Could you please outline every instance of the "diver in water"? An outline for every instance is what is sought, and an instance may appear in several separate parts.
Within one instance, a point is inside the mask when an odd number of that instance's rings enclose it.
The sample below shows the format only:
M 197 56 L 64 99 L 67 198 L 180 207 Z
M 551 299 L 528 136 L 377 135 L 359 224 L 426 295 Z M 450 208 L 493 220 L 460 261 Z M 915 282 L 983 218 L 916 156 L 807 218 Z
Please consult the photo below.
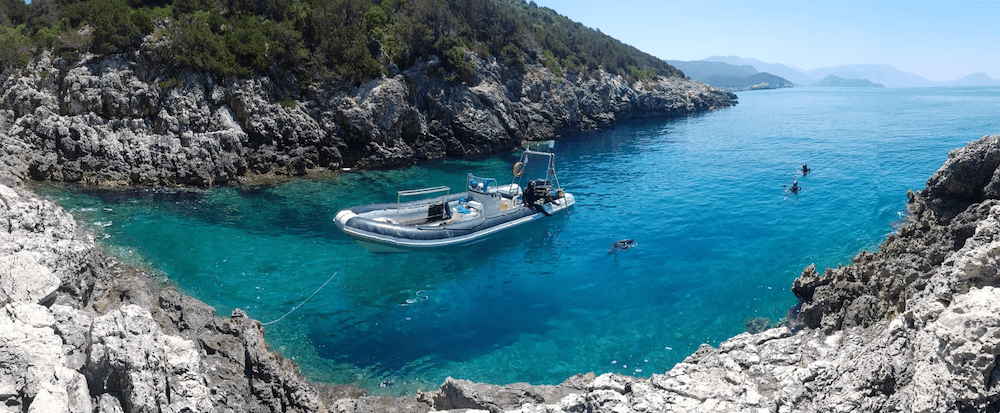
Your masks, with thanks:
M 789 191 L 793 193 L 797 193 L 802 189 L 799 185 L 798 187 L 797 179 L 796 181 L 793 181 L 793 185 L 789 188 Z
M 632 248 L 636 246 L 637 242 L 633 239 L 625 239 L 614 242 L 608 252 L 610 253 L 615 252 L 621 250 L 627 250 Z
M 801 171 L 803 175 L 803 176 L 808 174 L 810 171 L 810 170 L 807 165 L 808 164 L 803 164 L 802 167 Z
M 623 239 L 613 243 L 611 247 L 608 251 L 608 255 L 614 255 L 614 266 L 616 267 L 619 265 L 617 255 L 617 251 L 623 251 L 628 250 L 638 245 L 635 239 Z

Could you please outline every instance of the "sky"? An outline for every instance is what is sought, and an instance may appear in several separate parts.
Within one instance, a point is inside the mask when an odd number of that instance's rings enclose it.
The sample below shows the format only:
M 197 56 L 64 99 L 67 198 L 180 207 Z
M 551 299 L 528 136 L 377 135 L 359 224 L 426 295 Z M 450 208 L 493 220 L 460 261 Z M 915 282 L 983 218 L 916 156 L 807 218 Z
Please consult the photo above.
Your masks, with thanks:
M 690 0 L 685 1 L 619 0 L 612 2 L 593 0 L 534 0 L 539 6 L 548 7 L 565 16 L 664 60 L 699 60 L 712 56 L 736 56 L 783 64 L 805 70 L 851 64 L 887 64 L 935 81 L 949 81 L 980 71 L 1000 80 L 1000 1 L 857 1 L 853 0 L 801 1 L 744 0 L 740 1 Z

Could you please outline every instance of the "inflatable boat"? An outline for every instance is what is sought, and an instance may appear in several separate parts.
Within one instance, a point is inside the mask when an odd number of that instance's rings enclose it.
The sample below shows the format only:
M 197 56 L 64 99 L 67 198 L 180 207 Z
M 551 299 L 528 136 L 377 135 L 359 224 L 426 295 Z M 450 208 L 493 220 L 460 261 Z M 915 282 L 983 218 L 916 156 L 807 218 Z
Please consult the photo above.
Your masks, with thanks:
M 469 173 L 466 180 L 466 191 L 452 194 L 449 187 L 443 186 L 412 190 L 398 191 L 396 202 L 351 207 L 338 212 L 333 220 L 339 228 L 370 251 L 378 253 L 431 249 L 472 244 L 484 240 L 489 236 L 505 230 L 566 211 L 576 202 L 573 195 L 563 191 L 556 176 L 553 153 L 526 150 L 512 169 L 511 184 L 499 185 L 496 179 L 479 177 Z

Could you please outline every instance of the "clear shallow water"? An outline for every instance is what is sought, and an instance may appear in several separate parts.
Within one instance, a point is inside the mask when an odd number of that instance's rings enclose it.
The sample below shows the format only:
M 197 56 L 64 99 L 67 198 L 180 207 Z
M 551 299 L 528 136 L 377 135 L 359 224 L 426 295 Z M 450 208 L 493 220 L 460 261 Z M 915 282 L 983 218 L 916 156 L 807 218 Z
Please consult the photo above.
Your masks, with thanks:
M 297 180 L 274 187 L 250 190 L 224 188 L 185 194 L 85 192 L 73 187 L 41 186 L 38 191 L 63 205 L 122 259 L 165 273 L 180 289 L 214 306 L 222 317 L 239 307 L 264 322 L 281 317 L 336 273 L 334 280 L 301 308 L 266 330 L 272 348 L 297 361 L 308 376 L 328 382 L 358 384 L 385 395 L 433 389 L 448 376 L 492 383 L 527 382 L 550 385 L 581 372 L 616 372 L 644 376 L 668 370 L 704 343 L 715 345 L 743 331 L 748 320 L 762 316 L 776 323 L 796 301 L 788 286 L 812 262 L 820 269 L 846 263 L 862 249 L 875 249 L 904 213 L 907 189 L 920 190 L 952 149 L 999 130 L 1000 88 L 936 88 L 932 89 L 791 89 L 741 93 L 739 106 L 693 117 L 625 122 L 612 129 L 564 136 L 555 148 L 561 183 L 578 201 L 570 213 L 492 238 L 489 242 L 445 253 L 371 255 L 337 230 L 332 219 L 337 210 L 352 205 L 393 200 L 397 190 L 445 184 L 460 191 L 467 172 L 507 179 L 515 154 L 474 161 L 447 161 L 399 170 L 342 174 L 321 180 Z M 612 242 L 633 237 L 639 246 L 616 254 L 607 253 Z M 783 191 L 796 178 L 804 189 L 795 196 Z M 804 178 L 797 171 L 804 162 L 814 170 Z

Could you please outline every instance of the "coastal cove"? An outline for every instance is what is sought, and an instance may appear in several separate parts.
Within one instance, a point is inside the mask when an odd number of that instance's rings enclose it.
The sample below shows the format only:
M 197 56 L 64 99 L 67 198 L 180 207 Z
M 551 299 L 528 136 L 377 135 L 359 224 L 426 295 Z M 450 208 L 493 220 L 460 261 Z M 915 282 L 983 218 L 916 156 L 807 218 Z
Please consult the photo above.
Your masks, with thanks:
M 343 174 L 323 180 L 296 180 L 273 187 L 248 190 L 225 188 L 182 193 L 88 192 L 71 187 L 35 186 L 36 191 L 65 207 L 121 259 L 163 274 L 183 291 L 215 307 L 220 315 L 239 307 L 263 322 L 279 318 L 336 272 L 334 281 L 301 309 L 265 330 L 272 349 L 297 362 L 307 376 L 320 381 L 357 384 L 375 393 L 401 394 L 436 388 L 448 376 L 482 382 L 554 384 L 574 374 L 590 371 L 644 376 L 664 372 L 706 343 L 714 345 L 743 331 L 747 322 L 760 316 L 777 322 L 796 301 L 787 288 L 811 262 L 820 269 L 848 263 L 859 250 L 876 248 L 903 215 L 907 189 L 920 189 L 950 151 L 999 128 L 997 88 L 829 89 L 798 88 L 742 93 L 736 107 L 686 117 L 627 121 L 607 130 L 564 135 L 555 148 L 561 182 L 578 200 L 567 216 L 493 238 L 490 242 L 461 251 L 378 256 L 367 253 L 336 229 L 331 220 L 338 209 L 355 204 L 393 200 L 396 190 L 445 184 L 458 191 L 467 171 L 506 180 L 515 155 L 429 163 L 405 169 Z M 637 248 L 609 255 L 608 246 L 621 238 L 636 238 Z M 796 178 L 804 189 L 796 196 L 783 191 Z M 797 169 L 806 162 L 814 171 L 803 178 Z

